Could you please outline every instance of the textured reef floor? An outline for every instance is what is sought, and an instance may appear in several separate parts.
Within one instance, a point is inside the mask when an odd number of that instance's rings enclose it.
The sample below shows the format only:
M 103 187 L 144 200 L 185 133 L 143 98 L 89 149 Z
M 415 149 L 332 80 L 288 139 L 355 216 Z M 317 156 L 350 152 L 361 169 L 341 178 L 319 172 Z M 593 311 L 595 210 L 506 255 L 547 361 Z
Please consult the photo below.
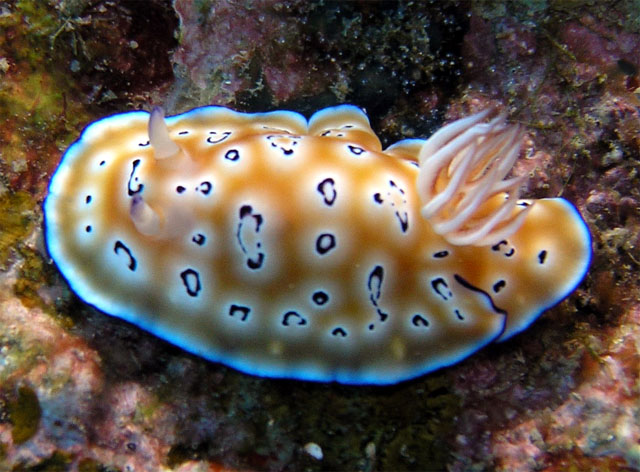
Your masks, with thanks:
M 442 2 L 171 1 L 14 0 L 0 3 L 0 235 L 0 470 L 46 471 L 423 470 L 475 471 L 640 470 L 640 108 L 640 23 L 635 0 L 620 1 L 611 6 L 588 1 Z M 306 113 L 345 101 L 365 108 L 386 145 L 404 137 L 427 137 L 442 123 L 494 104 L 527 128 L 523 155 L 513 173 L 529 176 L 525 196 L 563 196 L 577 205 L 593 234 L 594 259 L 586 279 L 570 297 L 546 313 L 525 332 L 504 343 L 487 348 L 453 367 L 391 387 L 358 387 L 256 378 L 194 357 L 136 328 L 85 305 L 70 292 L 44 249 L 41 206 L 48 181 L 65 148 L 88 122 L 112 113 L 162 103 L 170 114 L 213 102 L 246 112 L 284 108 Z

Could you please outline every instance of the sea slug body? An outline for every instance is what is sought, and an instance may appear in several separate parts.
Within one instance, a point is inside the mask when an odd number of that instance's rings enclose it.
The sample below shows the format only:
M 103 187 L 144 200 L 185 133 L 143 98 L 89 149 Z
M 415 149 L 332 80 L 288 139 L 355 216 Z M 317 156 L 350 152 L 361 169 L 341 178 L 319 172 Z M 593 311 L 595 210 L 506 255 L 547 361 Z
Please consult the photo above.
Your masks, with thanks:
M 488 110 L 449 124 L 427 140 L 407 139 L 383 150 L 364 113 L 355 106 L 344 105 L 320 110 L 308 120 L 290 110 L 248 115 L 220 107 L 202 107 L 166 119 L 161 109 L 118 114 L 90 124 L 66 152 L 52 179 L 44 205 L 46 242 L 50 254 L 73 290 L 85 301 L 108 314 L 127 320 L 193 353 L 255 375 L 360 384 L 393 384 L 454 363 L 492 342 L 504 340 L 525 329 L 543 311 L 566 297 L 584 277 L 592 254 L 589 231 L 576 209 L 564 199 L 520 200 L 520 179 L 506 177 L 518 156 L 522 132 Z

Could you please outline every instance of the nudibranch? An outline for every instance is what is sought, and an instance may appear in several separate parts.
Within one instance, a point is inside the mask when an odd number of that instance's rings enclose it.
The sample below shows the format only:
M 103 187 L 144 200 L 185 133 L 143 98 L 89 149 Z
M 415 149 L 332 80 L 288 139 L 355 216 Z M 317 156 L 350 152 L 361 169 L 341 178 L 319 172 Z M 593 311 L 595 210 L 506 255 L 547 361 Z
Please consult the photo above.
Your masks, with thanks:
M 209 105 L 166 119 L 161 108 L 117 114 L 89 125 L 66 153 L 52 178 L 44 205 L 46 241 L 49 253 L 76 294 L 103 312 L 127 320 L 190 352 L 254 375 L 358 384 L 390 384 L 455 363 L 493 341 L 502 341 L 525 329 L 543 311 L 566 297 L 584 277 L 591 257 L 590 233 L 576 209 L 563 198 L 528 200 L 519 198 L 520 179 L 507 177 L 519 153 L 522 131 L 486 110 L 445 126 L 427 140 L 405 139 L 383 150 L 364 113 L 355 106 L 344 105 L 320 110 L 309 119 L 290 111 L 247 114 Z

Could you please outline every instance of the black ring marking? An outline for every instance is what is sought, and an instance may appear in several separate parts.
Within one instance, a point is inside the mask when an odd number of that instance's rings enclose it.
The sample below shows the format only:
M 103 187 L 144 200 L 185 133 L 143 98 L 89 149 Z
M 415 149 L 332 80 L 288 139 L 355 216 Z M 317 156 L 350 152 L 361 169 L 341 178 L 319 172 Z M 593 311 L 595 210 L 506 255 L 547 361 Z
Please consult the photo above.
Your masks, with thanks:
M 441 277 L 431 280 L 431 285 L 434 291 L 439 295 L 447 302 L 453 295 L 445 279 Z
M 347 333 L 345 329 L 341 327 L 337 327 L 333 329 L 331 333 L 334 336 L 339 336 L 343 337 L 343 338 L 347 336 Z
M 506 286 L 506 281 L 502 279 L 493 284 L 493 290 L 496 294 L 497 293 Z
M 214 135 L 218 134 L 217 133 L 216 131 L 210 131 L 209 134 L 213 136 L 208 137 L 206 141 L 211 144 L 216 144 L 221 142 L 228 138 L 231 134 L 231 132 L 223 132 L 221 137 L 216 139 Z
M 258 253 L 257 258 L 256 257 L 247 259 L 247 265 L 250 269 L 255 270 L 261 268 L 264 263 L 265 255 L 263 252 L 259 252 L 261 253 Z
M 316 244 L 316 250 L 320 255 L 324 255 L 336 247 L 336 239 L 334 235 L 330 233 L 324 233 L 317 237 Z
M 137 176 L 133 177 L 137 168 L 140 163 L 140 159 L 137 159 L 132 162 L 132 168 L 128 182 L 127 187 L 128 196 L 132 196 L 138 193 L 142 192 L 143 188 L 144 188 L 144 184 L 139 183 L 139 179 Z M 137 189 L 131 189 L 132 181 L 138 184 Z
M 507 311 L 496 306 L 494 302 L 492 297 L 485 291 L 473 285 L 466 280 L 461 276 L 457 274 L 454 274 L 454 277 L 457 282 L 465 288 L 479 293 L 484 295 L 488 298 L 493 310 L 497 313 L 507 315 Z
M 406 212 L 402 212 L 402 214 L 396 210 L 395 214 L 399 222 L 401 227 L 401 231 L 404 233 L 407 231 L 408 227 L 408 213 Z
M 176 192 L 179 194 L 181 194 L 185 192 L 186 188 L 184 186 L 180 185 L 179 184 L 176 188 Z
M 367 286 L 369 293 L 369 298 L 380 318 L 380 322 L 385 322 L 389 315 L 382 310 L 377 302 L 380 301 L 382 284 L 384 279 L 384 268 L 380 265 L 376 265 L 369 275 L 367 282 Z
M 502 245 L 506 245 L 508 244 L 506 240 L 503 240 L 499 242 L 491 247 L 492 250 L 494 251 L 498 251 Z
M 352 145 L 348 145 L 348 148 L 351 153 L 357 156 L 359 156 L 365 152 L 366 151 L 362 148 L 357 146 Z
M 209 195 L 213 187 L 211 183 L 208 181 L 202 181 L 198 187 L 196 187 L 196 191 L 200 191 L 204 196 Z
M 390 203 L 392 207 L 397 206 L 392 197 L 392 192 L 396 192 L 400 194 L 401 201 L 401 205 L 404 207 L 407 203 L 404 189 L 397 185 L 394 181 L 390 179 L 389 182 L 391 189 L 387 194 L 390 198 Z M 409 222 L 408 213 L 407 211 L 401 211 L 397 208 L 394 213 L 400 224 L 401 230 L 404 234 L 407 231 Z
M 547 252 L 546 250 L 541 250 L 538 255 L 538 259 L 540 264 L 544 264 L 545 260 L 546 260 Z
M 298 136 L 288 135 L 284 136 L 272 135 L 268 135 L 267 138 L 273 148 L 279 148 L 286 157 L 291 156 L 294 152 L 293 146 L 299 145 L 297 139 L 301 138 Z M 289 148 L 285 148 L 284 145 L 276 143 L 277 142 L 272 142 L 273 139 L 282 138 L 284 137 L 289 139 L 291 143 Z
M 449 254 L 450 253 L 446 250 L 445 250 L 434 253 L 433 256 L 435 258 L 443 258 L 448 256 Z
M 326 178 L 317 185 L 317 191 L 322 195 L 325 205 L 332 206 L 335 202 L 337 195 L 335 187 L 335 182 L 333 178 Z
M 206 240 L 206 238 L 204 234 L 200 233 L 195 233 L 197 234 L 193 236 L 191 240 L 196 244 L 199 246 L 203 246 L 205 244 Z
M 253 218 L 255 224 L 254 233 L 257 235 L 260 231 L 261 226 L 264 220 L 261 214 L 253 212 L 253 208 L 249 205 L 243 205 L 239 211 L 240 219 L 236 233 L 236 238 L 243 253 L 247 258 L 247 265 L 250 269 L 255 270 L 260 268 L 263 266 L 265 259 L 265 253 L 258 250 L 262 247 L 262 243 L 258 240 L 255 244 L 255 248 L 250 256 L 249 250 L 246 246 L 243 237 L 242 232 L 246 222 L 246 218 Z
M 405 191 L 400 187 L 392 180 L 389 180 L 389 183 L 391 187 L 396 188 L 403 196 L 405 193 Z M 407 201 L 403 202 L 406 203 L 406 202 Z
M 236 161 L 239 159 L 240 155 L 239 156 L 239 151 L 235 149 L 231 149 L 226 152 L 224 158 L 227 160 L 232 161 Z
M 85 203 L 87 204 L 91 203 L 92 199 L 92 196 L 91 195 L 87 195 L 85 199 Z
M 289 317 L 293 317 L 298 319 L 296 325 L 299 326 L 303 326 L 307 324 L 307 320 L 303 317 L 297 312 L 292 310 L 287 312 L 283 315 L 282 325 L 286 326 L 290 326 L 289 321 Z
M 321 290 L 318 290 L 312 294 L 312 299 L 315 304 L 319 306 L 322 306 L 326 304 L 329 300 L 329 295 L 325 292 Z
M 199 273 L 193 269 L 189 268 L 180 273 L 180 276 L 186 289 L 188 295 L 192 297 L 196 297 L 201 290 L 201 284 L 200 280 Z
M 508 241 L 504 240 L 502 240 L 490 248 L 494 251 L 499 251 L 501 250 L 501 246 L 507 246 L 509 245 Z M 512 257 L 515 253 L 515 248 L 511 246 L 507 252 L 503 252 L 504 257 Z
M 428 327 L 430 323 L 429 322 L 425 317 L 420 314 L 414 314 L 412 318 L 412 324 L 417 327 Z
M 251 308 L 246 306 L 236 304 L 232 304 L 229 309 L 229 316 L 234 317 L 235 317 L 235 315 L 239 313 L 240 315 L 240 320 L 244 323 L 247 319 L 251 310 Z
M 135 271 L 137 267 L 137 262 L 133 255 L 131 250 L 121 241 L 117 240 L 114 245 L 114 254 L 118 254 L 120 250 L 125 252 L 129 258 L 128 268 L 132 271 Z

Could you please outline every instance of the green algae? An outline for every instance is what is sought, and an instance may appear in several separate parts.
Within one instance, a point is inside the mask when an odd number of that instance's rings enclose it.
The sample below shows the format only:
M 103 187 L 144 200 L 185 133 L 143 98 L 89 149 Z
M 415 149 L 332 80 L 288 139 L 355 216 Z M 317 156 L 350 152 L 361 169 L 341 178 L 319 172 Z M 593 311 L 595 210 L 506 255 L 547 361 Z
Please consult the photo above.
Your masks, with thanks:
M 44 459 L 36 464 L 27 466 L 23 464 L 18 464 L 12 468 L 12 472 L 65 472 L 69 470 L 73 457 L 71 454 L 60 451 L 55 451 L 52 455 Z
M 0 195 L 0 228 L 2 228 L 0 236 L 0 271 L 7 270 L 11 256 L 17 256 L 16 252 L 33 229 L 36 219 L 33 210 L 33 197 L 28 193 L 23 191 L 15 192 L 6 191 L 4 194 Z
M 80 460 L 78 464 L 78 472 L 120 472 L 121 469 L 114 467 L 110 466 L 106 466 L 93 459 L 85 458 Z
M 36 392 L 31 388 L 27 386 L 18 387 L 17 397 L 8 404 L 9 416 L 9 420 L 13 426 L 12 431 L 12 438 L 14 443 L 21 444 L 27 441 L 33 437 L 37 431 L 42 413 Z

